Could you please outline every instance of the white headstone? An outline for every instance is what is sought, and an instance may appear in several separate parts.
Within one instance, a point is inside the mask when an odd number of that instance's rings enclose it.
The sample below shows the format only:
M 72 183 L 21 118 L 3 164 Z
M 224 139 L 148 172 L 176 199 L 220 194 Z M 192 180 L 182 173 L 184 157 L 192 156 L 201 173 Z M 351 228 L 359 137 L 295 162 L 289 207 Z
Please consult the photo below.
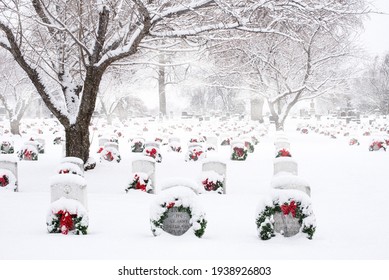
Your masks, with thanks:
M 149 176 L 149 180 L 151 180 L 152 193 L 155 193 L 156 180 L 155 171 L 155 160 L 147 156 L 146 156 L 142 159 L 138 159 L 133 161 L 132 164 L 132 173 L 140 172 L 145 173 Z
M 102 146 L 105 148 L 113 148 L 117 150 L 119 150 L 119 145 L 115 142 L 109 142 L 111 141 L 107 142 Z
M 210 136 L 212 137 L 207 137 L 206 143 L 207 145 L 207 147 L 214 147 L 216 152 L 218 149 L 218 139 L 219 138 L 215 137 Z
M 298 175 L 298 167 L 297 163 L 293 158 L 289 157 L 281 157 L 274 159 L 274 172 L 273 174 L 275 175 L 281 172 L 286 172 L 290 173 L 294 175 Z
M 281 139 L 276 139 L 276 141 L 274 143 L 276 151 L 282 150 L 283 149 L 290 150 L 290 145 L 289 141 L 285 138 L 286 139 L 282 138 L 279 138 Z
M 171 138 L 170 137 L 168 141 L 169 143 L 176 142 L 180 143 L 180 138 L 176 137 L 172 137 Z
M 86 189 L 87 185 L 86 180 L 82 177 L 77 175 L 71 174 L 60 174 L 52 177 L 51 184 L 51 203 L 63 197 L 65 198 L 77 200 L 87 208 L 87 191 Z
M 202 171 L 213 171 L 224 177 L 223 184 L 223 192 L 224 194 L 226 193 L 226 189 L 227 183 L 226 185 L 227 179 L 227 166 L 225 163 L 218 161 L 207 161 L 203 163 L 202 167 Z
M 109 139 L 105 137 L 101 137 L 100 139 L 99 137 L 99 147 L 104 147 L 105 143 L 109 142 Z
M 0 156 L 0 169 L 6 169 L 13 173 L 15 177 L 17 182 L 18 182 L 18 168 L 17 161 L 13 156 L 1 155 Z M 18 187 L 14 190 L 17 191 L 18 191 Z
M 160 143 L 156 142 L 146 142 L 145 145 L 145 149 L 147 149 L 149 147 L 154 147 L 160 149 Z

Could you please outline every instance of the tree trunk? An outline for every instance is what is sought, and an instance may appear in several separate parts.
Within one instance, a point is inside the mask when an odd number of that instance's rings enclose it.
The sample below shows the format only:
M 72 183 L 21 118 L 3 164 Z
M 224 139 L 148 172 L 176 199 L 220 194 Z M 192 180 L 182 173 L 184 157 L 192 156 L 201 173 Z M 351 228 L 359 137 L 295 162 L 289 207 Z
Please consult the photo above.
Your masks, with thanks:
M 159 98 L 159 102 L 160 114 L 163 116 L 167 116 L 166 96 L 166 81 L 165 74 L 166 76 L 165 70 L 165 66 L 161 65 L 159 67 L 158 76 L 158 80 Z M 165 63 L 165 59 L 163 54 L 160 54 L 159 58 L 159 62 L 160 64 L 164 64 Z
M 90 145 L 89 134 L 89 122 L 78 122 L 70 127 L 65 128 L 66 144 L 66 156 L 77 157 L 81 159 L 85 162 L 89 159 L 89 149 Z
M 258 122 L 263 123 L 264 122 L 263 117 L 263 110 L 264 100 L 261 98 L 254 98 L 250 100 L 251 114 L 251 120 L 256 121 L 260 121 Z
M 20 135 L 20 121 L 17 119 L 14 119 L 10 120 L 10 125 L 11 133 L 14 135 Z

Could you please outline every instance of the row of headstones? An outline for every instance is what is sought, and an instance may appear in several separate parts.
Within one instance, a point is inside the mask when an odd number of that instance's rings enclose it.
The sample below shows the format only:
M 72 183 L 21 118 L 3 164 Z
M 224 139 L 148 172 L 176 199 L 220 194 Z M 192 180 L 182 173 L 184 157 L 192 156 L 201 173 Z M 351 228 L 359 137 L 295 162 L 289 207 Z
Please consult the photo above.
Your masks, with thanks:
M 51 194 L 51 204 L 46 219 L 46 224 L 49 233 L 60 233 L 67 234 L 71 232 L 75 234 L 87 234 L 89 222 L 87 207 L 87 183 L 84 177 L 84 163 L 81 159 L 74 157 L 66 157 L 63 158 L 57 171 L 57 175 L 53 176 L 51 180 L 50 192 Z
M 300 233 L 306 234 L 307 238 L 312 239 L 316 226 L 315 218 L 312 209 L 310 196 L 311 192 L 309 184 L 303 179 L 298 176 L 298 167 L 297 163 L 292 157 L 290 150 L 290 144 L 288 138 L 282 133 L 278 133 L 274 143 L 276 151 L 276 157 L 273 162 L 274 168 L 273 178 L 271 182 L 272 191 L 269 199 L 259 205 L 256 223 L 259 236 L 264 240 L 270 239 L 278 233 L 286 237 L 294 236 Z
M 24 142 L 17 154 L 18 158 L 21 160 L 38 160 L 38 154 L 43 154 L 45 151 L 45 140 L 41 138 L 35 138 L 31 137 L 29 141 Z M 3 154 L 13 154 L 15 151 L 14 144 L 12 140 L 2 140 L 0 146 L 0 153 Z
M 130 182 L 125 190 L 127 192 L 131 190 L 138 190 L 150 193 L 156 193 L 156 188 L 157 184 L 156 177 L 156 162 L 149 157 L 144 156 L 144 157 L 132 161 L 132 174 Z M 198 193 L 205 192 L 215 192 L 221 194 L 225 194 L 227 185 L 227 164 L 219 161 L 206 161 L 202 163 L 201 187 L 192 187 L 198 189 Z M 175 186 L 180 185 L 179 179 L 178 181 L 173 181 L 168 183 L 169 186 Z M 199 186 L 195 181 L 189 184 L 193 186 Z

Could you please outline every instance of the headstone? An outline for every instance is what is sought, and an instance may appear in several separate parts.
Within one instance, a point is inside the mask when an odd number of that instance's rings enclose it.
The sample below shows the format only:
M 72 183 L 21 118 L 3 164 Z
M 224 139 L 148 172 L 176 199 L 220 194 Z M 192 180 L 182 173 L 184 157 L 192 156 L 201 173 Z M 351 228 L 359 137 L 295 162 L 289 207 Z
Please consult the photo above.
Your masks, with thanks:
M 105 148 L 113 148 L 117 150 L 118 152 L 119 148 L 119 145 L 115 142 L 108 141 L 110 142 L 106 142 L 103 146 Z
M 187 232 L 191 226 L 190 221 L 190 217 L 188 213 L 184 211 L 180 212 L 178 208 L 177 207 L 173 207 L 167 210 L 167 216 L 164 221 L 162 227 L 164 231 L 176 236 L 180 236 Z
M 147 174 L 149 176 L 149 180 L 151 180 L 151 186 L 153 190 L 152 193 L 156 192 L 155 191 L 156 182 L 155 177 L 156 179 L 155 172 L 155 161 L 151 158 L 146 156 L 142 159 L 134 160 L 132 163 L 132 173 L 133 173 L 139 172 Z
M 218 149 L 218 138 L 216 137 L 208 137 L 206 138 L 207 140 L 206 139 L 207 150 L 209 147 L 213 147 L 215 150 L 216 152 Z
M 285 237 L 290 237 L 295 235 L 299 233 L 301 226 L 297 218 L 292 216 L 292 214 L 290 213 L 286 215 L 281 212 L 277 212 L 273 215 L 274 223 L 274 231 L 278 233 L 280 233 Z
M 287 172 L 296 175 L 298 175 L 298 166 L 296 161 L 290 157 L 281 157 L 274 159 L 274 172 L 273 174 L 275 175 L 281 172 Z
M 274 144 L 276 151 L 282 150 L 283 149 L 290 150 L 290 144 L 288 139 L 283 137 L 280 137 L 275 140 Z
M 109 139 L 105 137 L 101 137 L 100 139 L 99 137 L 99 147 L 104 147 L 105 143 L 109 142 Z
M 227 171 L 227 166 L 225 163 L 218 161 L 206 161 L 208 162 L 204 162 L 202 166 L 202 171 L 213 171 L 223 176 L 224 177 L 223 184 L 223 192 L 224 194 L 226 193 L 226 189 L 227 175 L 226 177 Z
M 0 156 L 0 169 L 4 169 L 8 170 L 13 173 L 13 175 L 15 176 L 17 183 L 18 181 L 18 167 L 16 159 L 12 157 L 12 158 L 8 156 Z M 19 191 L 18 190 L 18 187 L 16 187 L 15 192 Z
M 147 149 L 149 147 L 154 147 L 160 149 L 160 143 L 156 142 L 146 142 L 145 145 L 145 149 Z
M 180 142 L 180 138 L 176 137 L 172 137 L 168 139 L 169 144 L 170 143 L 174 142 L 178 142 L 179 143 Z
M 78 201 L 82 204 L 87 208 L 87 193 L 86 189 L 87 185 L 86 180 L 82 177 L 77 175 L 71 174 L 60 174 L 52 177 L 51 186 L 51 203 L 63 197 L 69 199 L 73 199 Z

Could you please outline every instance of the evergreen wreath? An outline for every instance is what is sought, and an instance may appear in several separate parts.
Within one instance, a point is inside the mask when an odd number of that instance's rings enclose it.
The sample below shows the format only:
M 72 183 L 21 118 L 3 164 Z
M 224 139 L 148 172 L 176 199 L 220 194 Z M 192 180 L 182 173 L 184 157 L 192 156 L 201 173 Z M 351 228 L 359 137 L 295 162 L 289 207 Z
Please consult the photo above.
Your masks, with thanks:
M 29 145 L 25 145 L 18 153 L 18 158 L 21 160 L 31 160 L 35 161 L 38 160 L 38 155 L 36 150 L 33 146 Z
M 3 154 L 13 154 L 14 152 L 14 148 L 12 143 L 8 141 L 3 141 L 1 144 L 0 149 L 0 153 Z
M 88 227 L 89 221 L 86 209 L 84 207 L 81 203 L 75 200 L 71 199 L 61 198 L 51 204 L 51 208 L 46 220 L 47 229 L 49 233 L 61 233 L 66 235 L 70 232 L 76 235 L 86 235 Z
M 245 146 L 247 149 L 249 153 L 253 153 L 255 148 L 253 144 L 249 141 L 245 141 Z
M 183 203 L 183 198 L 176 197 L 159 205 L 158 206 L 158 210 L 154 218 L 150 218 L 151 225 L 151 229 L 154 236 L 157 236 L 161 234 L 163 230 L 163 225 L 164 221 L 168 216 L 168 210 L 172 208 L 176 208 L 178 212 L 185 212 L 189 214 L 190 220 L 190 224 L 191 224 L 195 235 L 200 238 L 204 235 L 207 224 L 207 220 L 205 218 L 205 214 L 201 212 L 196 211 L 196 210 L 192 205 L 184 206 Z
M 131 148 L 132 152 L 137 153 L 139 153 L 143 152 L 145 146 L 143 141 L 140 140 L 136 140 L 132 142 Z
M 133 173 L 133 178 L 128 187 L 125 189 L 126 193 L 130 190 L 132 189 L 136 190 L 140 190 L 148 193 L 152 193 L 151 179 L 149 179 L 149 177 L 146 173 L 136 172 L 138 173 Z
M 248 153 L 247 149 L 243 144 L 242 148 L 241 146 L 234 146 L 232 150 L 231 160 L 239 160 L 243 161 L 246 160 Z
M 298 221 L 301 226 L 300 232 L 306 234 L 308 239 L 312 239 L 316 229 L 316 225 L 315 218 L 312 211 L 310 203 L 303 205 L 302 201 L 300 201 L 294 198 L 290 198 L 286 200 L 281 201 L 280 197 L 273 200 L 272 205 L 266 205 L 264 209 L 258 214 L 256 221 L 257 228 L 259 236 L 262 240 L 266 240 L 270 239 L 275 236 L 274 227 L 274 221 L 273 217 L 275 213 L 282 213 L 285 215 L 289 215 L 290 212 L 293 217 L 298 219 Z
M 201 182 L 205 190 L 209 192 L 216 192 L 220 194 L 223 194 L 224 187 L 223 184 L 224 176 L 217 173 L 218 172 L 212 171 L 204 171 L 203 174 Z

